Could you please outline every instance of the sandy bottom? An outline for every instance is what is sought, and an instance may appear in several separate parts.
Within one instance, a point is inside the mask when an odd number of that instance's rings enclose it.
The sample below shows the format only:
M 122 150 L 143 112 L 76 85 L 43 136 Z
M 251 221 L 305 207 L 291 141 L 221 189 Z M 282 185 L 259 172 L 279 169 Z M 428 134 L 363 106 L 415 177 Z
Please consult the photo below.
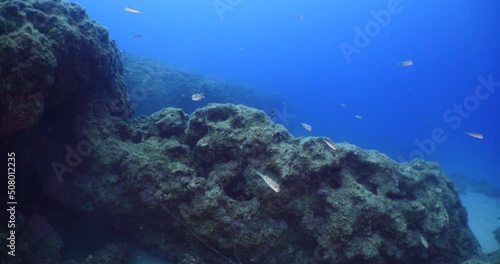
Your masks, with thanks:
M 500 227 L 500 199 L 489 197 L 481 193 L 471 192 L 467 192 L 467 195 L 460 195 L 461 200 L 468 213 L 469 226 L 479 242 L 482 248 L 483 253 L 489 253 L 494 251 L 500 249 L 500 243 L 495 238 L 493 232 L 496 228 Z

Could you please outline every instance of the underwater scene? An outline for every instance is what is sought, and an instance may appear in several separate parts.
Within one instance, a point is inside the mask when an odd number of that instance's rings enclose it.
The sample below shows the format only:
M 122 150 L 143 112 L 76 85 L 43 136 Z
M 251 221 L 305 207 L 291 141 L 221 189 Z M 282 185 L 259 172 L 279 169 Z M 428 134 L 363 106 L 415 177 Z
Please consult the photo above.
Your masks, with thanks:
M 0 264 L 365 264 L 491 264 L 500 263 L 500 150 L 500 2 L 493 0 L 383 0 L 361 1 L 194 0 L 188 1 L 0 0 L 0 147 L 3 169 L 0 234 Z

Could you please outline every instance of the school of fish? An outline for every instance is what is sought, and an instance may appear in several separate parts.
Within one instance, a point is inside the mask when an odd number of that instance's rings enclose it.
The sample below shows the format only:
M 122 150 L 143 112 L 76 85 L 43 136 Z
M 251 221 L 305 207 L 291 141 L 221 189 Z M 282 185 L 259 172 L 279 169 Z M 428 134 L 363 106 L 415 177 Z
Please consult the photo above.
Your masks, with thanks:
M 263 174 L 256 172 L 266 183 L 266 184 L 276 192 L 280 192 L 280 187 L 278 183 L 277 183 L 269 177 Z M 128 6 L 125 7 L 125 11 L 136 14 L 144 14 L 141 10 Z M 396 64 L 401 67 L 407 67 L 415 65 L 412 60 L 406 60 Z M 202 93 L 196 93 L 191 96 L 192 101 L 198 101 L 202 100 L 206 96 Z M 471 132 L 466 132 L 465 134 L 478 139 L 484 139 L 483 134 L 479 133 Z M 330 141 L 324 140 L 326 145 L 333 150 L 337 150 L 336 146 Z M 312 131 L 312 126 L 306 123 L 300 123 L 304 129 L 308 131 Z M 302 20 L 304 16 L 300 14 L 296 16 L 297 20 Z M 138 34 L 133 36 L 134 40 L 142 37 L 142 35 Z M 355 118 L 361 120 L 363 116 L 359 115 L 354 115 Z M 338 105 L 342 107 L 346 107 L 346 104 L 342 103 Z M 428 244 L 423 242 L 426 240 L 421 237 L 423 244 L 425 245 Z M 429 122 L 425 119 L 422 119 L 421 122 Z M 243 48 L 241 47 L 238 49 L 243 50 Z

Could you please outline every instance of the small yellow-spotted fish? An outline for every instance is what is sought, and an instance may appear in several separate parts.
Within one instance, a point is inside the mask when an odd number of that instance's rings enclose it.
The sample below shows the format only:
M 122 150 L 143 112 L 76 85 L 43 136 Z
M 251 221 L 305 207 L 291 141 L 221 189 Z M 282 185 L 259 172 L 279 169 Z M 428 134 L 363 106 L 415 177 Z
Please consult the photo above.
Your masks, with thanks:
M 134 35 L 133 38 L 136 39 L 140 38 L 144 35 L 137 34 L 139 35 Z
M 470 136 L 478 139 L 482 139 L 484 138 L 482 134 L 479 133 L 469 132 L 464 133 Z
M 127 6 L 126 8 L 125 6 L 125 11 L 132 13 L 138 14 L 142 14 L 143 12 L 137 9 Z
M 269 177 L 259 172 L 256 172 L 266 183 L 268 186 L 276 192 L 280 192 L 280 187 L 278 183 L 273 180 Z
M 312 131 L 312 126 L 308 124 L 304 123 L 301 123 L 301 124 L 306 130 L 311 131 Z
M 327 147 L 329 147 L 334 150 L 337 150 L 336 146 L 332 143 L 326 140 L 323 141 L 329 146 Z
M 361 120 L 362 118 L 362 116 L 358 115 L 354 115 L 354 117 Z
M 406 67 L 411 66 L 413 66 L 413 61 L 411 60 L 405 60 L 405 61 L 398 63 L 398 66 Z

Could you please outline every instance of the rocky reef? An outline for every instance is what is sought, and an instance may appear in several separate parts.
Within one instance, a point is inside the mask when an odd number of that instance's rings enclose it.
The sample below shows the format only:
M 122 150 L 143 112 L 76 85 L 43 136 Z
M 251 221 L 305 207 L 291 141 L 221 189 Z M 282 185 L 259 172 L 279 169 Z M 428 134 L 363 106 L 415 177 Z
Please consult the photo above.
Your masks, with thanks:
M 20 204 L 16 208 L 16 257 L 7 254 L 7 247 L 0 249 L 2 263 L 62 263 L 64 243 L 58 233 L 57 228 L 46 218 L 47 208 L 55 204 L 47 201 L 42 193 L 42 185 L 54 175 L 53 164 L 75 149 L 81 151 L 77 144 L 85 134 L 85 129 L 89 127 L 105 126 L 107 122 L 99 122 L 110 118 L 125 119 L 131 114 L 129 97 L 123 79 L 123 67 L 120 53 L 114 41 L 109 38 L 108 31 L 89 18 L 83 8 L 73 3 L 68 3 L 58 0 L 5 0 L 0 2 L 0 140 L 3 150 L 16 154 L 16 195 L 12 197 Z M 0 228 L 0 236 L 4 239 L 9 232 L 5 221 Z M 57 178 L 54 180 L 55 188 L 62 189 Z M 60 169 L 73 170 L 66 163 Z
M 65 3 L 60 0 L 10 0 L 0 2 L 0 99 L 0 136 L 10 135 L 17 131 L 32 127 L 40 121 L 44 115 L 52 111 L 56 111 L 65 104 L 78 102 L 85 107 L 87 103 L 107 97 L 114 98 L 124 106 L 117 109 L 117 102 L 108 102 L 103 108 L 121 115 L 126 113 L 130 103 L 126 89 L 121 76 L 123 70 L 120 54 L 114 41 L 110 40 L 108 31 L 88 18 L 83 8 L 73 3 Z M 77 106 L 73 105 L 72 112 L 78 111 Z
M 65 243 L 57 228 L 44 215 L 54 207 L 107 225 L 123 237 L 174 263 L 458 263 L 478 253 L 478 244 L 467 226 L 467 214 L 460 201 L 456 189 L 437 164 L 417 160 L 410 163 L 396 163 L 381 153 L 364 150 L 347 143 L 335 143 L 336 151 L 329 147 L 321 137 L 295 138 L 282 126 L 272 122 L 264 112 L 243 105 L 227 104 L 211 104 L 202 108 L 179 101 L 180 108 L 165 108 L 148 116 L 133 116 L 124 80 L 120 53 L 104 28 L 89 19 L 81 7 L 58 0 L 9 0 L 0 2 L 0 139 L 18 156 L 16 186 L 21 207 L 17 210 L 18 256 L 10 259 L 2 246 L 2 263 L 126 263 L 130 245 L 124 242 L 111 243 L 79 262 L 63 254 Z M 223 85 L 166 69 L 160 73 L 146 73 L 140 64 L 131 64 L 130 76 L 142 75 L 145 84 L 160 87 L 165 80 L 172 81 L 172 94 L 189 101 L 190 93 L 214 91 L 212 101 L 223 100 L 233 94 Z M 130 78 L 130 86 L 140 86 L 139 79 Z M 0 228 L 0 238 L 8 233 L 3 224 Z M 272 181 L 279 185 L 279 193 L 271 188 Z M 177 92 L 187 88 L 184 98 Z M 175 101 L 167 101 L 172 106 L 177 106 Z M 152 95 L 162 90 L 152 89 Z
M 417 160 L 406 164 L 396 163 L 381 153 L 364 150 L 348 143 L 338 143 L 335 150 L 328 147 L 323 138 L 293 138 L 283 126 L 274 124 L 264 112 L 241 105 L 223 104 L 211 104 L 187 116 L 181 109 L 167 108 L 147 118 L 137 118 L 125 125 L 120 138 L 110 137 L 96 139 L 102 143 L 95 150 L 89 168 L 65 177 L 66 188 L 71 188 L 71 195 L 65 198 L 65 202 L 90 215 L 99 216 L 155 253 L 176 263 L 192 257 L 199 263 L 354 263 L 458 263 L 477 253 L 478 244 L 467 226 L 467 214 L 460 201 L 456 189 L 437 164 Z M 256 172 L 266 175 L 280 184 L 280 192 L 274 192 Z

